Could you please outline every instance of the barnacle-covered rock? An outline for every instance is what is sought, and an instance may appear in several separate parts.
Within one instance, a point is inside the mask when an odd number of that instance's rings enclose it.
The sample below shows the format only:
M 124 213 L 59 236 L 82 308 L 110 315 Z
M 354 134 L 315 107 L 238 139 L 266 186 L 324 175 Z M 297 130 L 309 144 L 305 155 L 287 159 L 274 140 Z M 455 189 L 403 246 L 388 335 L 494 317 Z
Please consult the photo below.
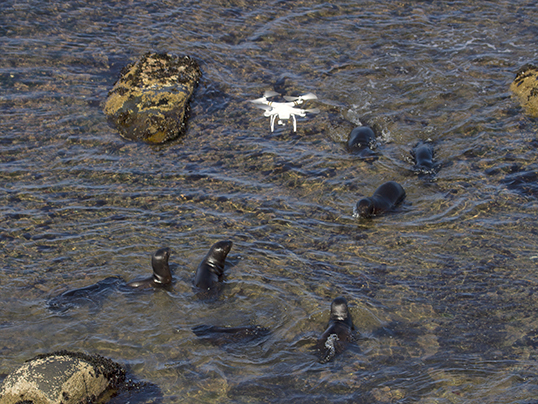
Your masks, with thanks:
M 159 144 L 176 139 L 185 132 L 189 101 L 196 87 L 201 76 L 201 71 L 196 61 L 188 56 L 180 57 L 172 56 L 167 54 L 147 53 L 139 61 L 124 68 L 119 79 L 110 92 L 104 108 L 105 113 L 123 137 L 133 140 L 142 141 L 153 144 Z
M 63 351 L 38 356 L 30 360 L 5 378 L 0 391 L 0 403 L 5 404 L 15 404 L 20 402 L 38 404 L 76 404 L 84 402 L 93 402 L 106 391 L 115 389 L 125 381 L 125 370 L 118 364 L 102 356 Z
M 538 117 L 538 67 L 531 64 L 526 64 L 518 70 L 516 77 L 510 87 L 511 91 L 518 96 L 521 104 L 529 115 L 534 117 Z

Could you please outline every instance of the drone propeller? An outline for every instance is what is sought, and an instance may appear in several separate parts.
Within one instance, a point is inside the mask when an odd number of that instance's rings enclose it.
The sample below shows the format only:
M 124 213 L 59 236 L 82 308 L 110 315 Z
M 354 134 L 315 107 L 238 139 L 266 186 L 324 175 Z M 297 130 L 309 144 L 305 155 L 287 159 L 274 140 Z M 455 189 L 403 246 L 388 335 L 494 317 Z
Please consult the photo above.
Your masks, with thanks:
M 288 101 L 301 103 L 302 102 L 306 100 L 317 99 L 317 97 L 315 94 L 311 93 L 308 93 L 301 96 L 296 97 L 290 96 L 284 96 L 284 99 Z
M 263 97 L 253 100 L 250 101 L 253 103 L 260 103 L 262 104 L 267 102 L 267 98 L 269 98 L 280 95 L 280 94 L 274 91 L 265 91 Z
M 318 108 L 315 108 L 311 109 L 307 109 L 303 111 L 305 112 L 315 114 L 320 113 L 320 110 Z
M 254 103 L 256 104 L 255 107 L 268 111 L 273 109 L 274 108 L 268 105 L 264 104 Z M 250 101 L 253 102 L 255 101 Z
M 269 90 L 264 92 L 264 96 L 265 98 L 269 98 L 275 96 L 280 95 L 280 94 L 274 91 Z

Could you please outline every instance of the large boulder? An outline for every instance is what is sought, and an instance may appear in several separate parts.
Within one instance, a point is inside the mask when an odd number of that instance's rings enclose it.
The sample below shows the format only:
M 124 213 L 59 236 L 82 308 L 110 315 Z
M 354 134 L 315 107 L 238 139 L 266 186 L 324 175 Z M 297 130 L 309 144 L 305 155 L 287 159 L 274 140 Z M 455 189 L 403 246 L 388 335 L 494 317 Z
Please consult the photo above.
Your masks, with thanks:
M 175 139 L 184 133 L 188 112 L 188 104 L 201 76 L 201 71 L 196 61 L 187 56 L 181 57 L 171 56 L 167 54 L 147 53 L 136 63 L 126 66 L 122 71 L 120 77 L 109 94 L 104 108 L 104 112 L 123 137 L 133 140 L 142 141 L 153 144 L 160 144 Z
M 6 377 L 0 390 L 0 404 L 20 404 L 24 403 L 43 404 L 77 404 L 83 402 L 93 402 L 109 390 L 115 389 L 125 381 L 125 369 L 117 363 L 98 355 L 90 355 L 65 351 L 60 351 L 54 353 L 38 356 L 28 361 L 18 369 Z
M 531 64 L 527 64 L 520 68 L 516 75 L 516 77 L 510 87 L 511 91 L 518 96 L 521 104 L 529 115 L 534 117 L 538 117 L 538 67 Z

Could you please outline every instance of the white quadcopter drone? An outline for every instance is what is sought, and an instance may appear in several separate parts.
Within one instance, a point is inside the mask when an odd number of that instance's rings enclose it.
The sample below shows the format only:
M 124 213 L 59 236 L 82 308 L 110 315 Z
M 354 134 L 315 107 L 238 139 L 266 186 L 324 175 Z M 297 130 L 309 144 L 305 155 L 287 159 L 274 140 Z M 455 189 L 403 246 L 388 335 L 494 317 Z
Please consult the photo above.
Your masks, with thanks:
M 311 109 L 306 109 L 294 108 L 306 101 L 306 100 L 317 99 L 317 95 L 310 93 L 298 97 L 284 96 L 283 98 L 289 102 L 276 102 L 270 101 L 267 99 L 281 94 L 273 91 L 266 91 L 263 97 L 249 101 L 255 104 L 259 108 L 265 110 L 264 116 L 270 117 L 271 128 L 271 132 L 274 132 L 274 124 L 277 117 L 278 117 L 277 123 L 280 125 L 285 125 L 285 121 L 292 119 L 294 132 L 296 132 L 296 121 L 295 114 L 301 117 L 305 117 L 307 112 L 310 113 L 318 113 L 321 111 L 317 108 Z

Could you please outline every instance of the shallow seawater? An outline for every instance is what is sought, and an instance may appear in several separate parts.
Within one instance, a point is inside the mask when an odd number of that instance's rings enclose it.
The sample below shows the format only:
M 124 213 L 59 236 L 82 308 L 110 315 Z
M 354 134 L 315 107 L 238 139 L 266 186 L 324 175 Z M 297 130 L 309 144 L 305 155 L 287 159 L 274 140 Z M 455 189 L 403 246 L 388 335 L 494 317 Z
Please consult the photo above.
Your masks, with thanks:
M 534 403 L 538 392 L 538 276 L 536 272 L 538 256 L 537 120 L 527 117 L 507 89 L 520 65 L 538 60 L 536 45 L 538 5 L 530 1 L 403 2 L 235 1 L 79 1 L 61 2 L 5 0 L 1 5 L 0 118 L 0 372 L 4 377 L 33 356 L 62 349 L 101 354 L 127 366 L 134 378 L 157 385 L 159 393 L 137 402 L 185 403 L 325 402 L 384 403 Z M 124 140 L 107 122 L 101 108 L 122 67 L 149 51 L 188 54 L 200 62 L 204 74 L 193 100 L 187 135 L 166 146 L 150 146 Z M 150 275 L 150 254 L 169 245 L 175 282 L 171 290 L 152 293 L 112 293 L 94 305 L 77 307 L 60 314 L 48 310 L 46 300 L 67 290 L 93 284 L 111 275 L 128 281 Z M 332 362 L 321 365 L 311 348 L 328 323 L 330 302 L 339 295 L 348 299 L 359 340 Z M 293 96 L 313 91 L 319 98 L 307 105 L 322 112 L 299 119 L 297 134 L 287 124 L 270 133 L 269 120 L 247 100 L 260 97 L 266 89 Z M 191 287 L 195 269 L 214 241 L 232 239 L 222 293 L 217 301 L 199 301 Z M 353 218 L 353 205 L 388 180 L 400 182 L 408 198 L 395 211 L 369 220 Z M 198 339 L 190 328 L 202 324 L 221 326 L 260 325 L 271 329 L 271 334 L 258 340 L 215 346 Z M 370 164 L 346 152 L 345 141 L 353 126 L 370 124 L 376 131 L 378 160 Z M 431 139 L 440 170 L 433 178 L 413 174 L 410 150 L 420 141 Z

